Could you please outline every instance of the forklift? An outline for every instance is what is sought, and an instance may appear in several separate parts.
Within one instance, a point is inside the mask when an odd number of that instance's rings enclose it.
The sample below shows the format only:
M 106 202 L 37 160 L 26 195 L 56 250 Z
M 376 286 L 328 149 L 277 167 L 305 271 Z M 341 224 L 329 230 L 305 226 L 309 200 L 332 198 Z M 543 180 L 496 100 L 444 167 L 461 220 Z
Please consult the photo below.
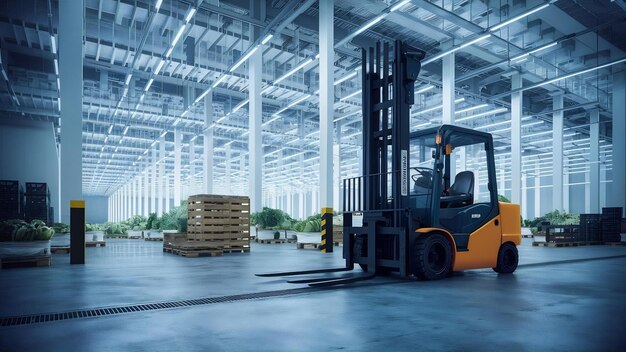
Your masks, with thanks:
M 315 287 L 334 286 L 370 279 L 378 275 L 398 274 L 401 278 L 413 276 L 427 280 L 437 280 L 449 276 L 452 272 L 470 269 L 491 268 L 498 273 L 507 274 L 515 271 L 518 264 L 517 246 L 521 243 L 520 205 L 498 202 L 497 183 L 492 134 L 452 125 L 445 125 L 412 131 L 410 123 L 410 109 L 414 102 L 414 84 L 419 74 L 425 53 L 396 40 L 391 54 L 389 43 L 377 43 L 376 48 L 362 49 L 363 125 L 363 176 L 343 180 L 343 257 L 346 262 L 345 267 L 303 271 L 262 274 L 256 276 L 270 277 L 319 274 L 352 271 L 357 263 L 365 273 L 340 277 L 322 277 L 288 281 L 292 283 L 305 283 Z M 462 150 L 467 155 L 473 155 L 474 171 L 481 172 L 480 178 L 470 169 L 454 173 L 458 166 L 456 154 Z M 357 216 L 361 218 L 361 224 L 356 223 Z

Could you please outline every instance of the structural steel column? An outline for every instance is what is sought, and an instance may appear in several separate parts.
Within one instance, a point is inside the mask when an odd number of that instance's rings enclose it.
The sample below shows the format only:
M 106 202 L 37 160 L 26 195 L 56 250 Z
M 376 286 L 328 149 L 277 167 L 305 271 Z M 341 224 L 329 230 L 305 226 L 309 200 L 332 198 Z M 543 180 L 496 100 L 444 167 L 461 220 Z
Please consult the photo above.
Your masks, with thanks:
M 344 209 L 341 209 L 342 205 L 342 199 L 343 193 L 341 187 L 341 163 L 340 159 L 341 151 L 341 143 L 340 145 L 342 130 L 342 125 L 341 121 L 337 121 L 335 125 L 335 140 L 336 142 L 333 147 L 333 176 L 334 180 L 333 185 L 334 185 L 333 190 L 333 208 L 338 211 Z
M 150 213 L 157 213 L 157 206 L 156 208 L 157 200 L 156 202 L 157 196 L 157 169 L 158 165 L 156 163 L 158 160 L 157 150 L 154 146 L 151 152 L 152 156 L 151 163 L 152 175 L 150 181 L 150 185 L 151 189 L 150 192 L 151 202 Z
M 144 213 L 144 195 L 143 182 L 143 178 L 141 174 L 137 174 L 137 197 L 138 195 L 136 214 L 139 215 L 143 215 Z
M 261 94 L 262 72 L 262 50 L 258 50 L 249 58 L 249 117 L 248 150 L 249 160 L 248 183 L 248 192 L 250 199 L 250 213 L 262 211 L 262 206 L 261 202 L 262 196 L 262 170 L 264 155 L 262 145 L 262 98 Z
M 182 133 L 178 128 L 174 132 L 174 178 L 173 182 L 174 192 L 174 207 L 180 206 L 182 195 L 181 169 L 181 161 L 182 139 Z
M 541 216 L 541 190 L 540 186 L 541 184 L 541 180 L 539 166 L 539 160 L 537 159 L 535 163 L 535 167 L 534 188 L 534 216 L 535 218 Z
M 570 212 L 569 207 L 569 202 L 570 184 L 571 178 L 569 168 L 567 171 L 563 171 L 563 209 L 564 211 L 569 213 Z M 564 165 L 568 165 L 570 163 L 569 158 L 568 158 L 564 156 Z
M 82 185 L 82 114 L 83 78 L 83 26 L 85 9 L 83 0 L 70 1 L 62 0 L 59 4 L 58 41 L 60 88 L 60 115 L 59 124 L 61 128 L 60 157 L 60 204 L 57 208 L 60 215 L 61 222 L 70 224 L 70 200 L 83 200 Z
M 320 87 L 319 91 L 320 125 L 320 204 L 322 208 L 331 208 L 333 204 L 333 132 L 334 110 L 334 0 L 328 0 L 319 2 L 319 42 L 320 52 L 319 77 Z
M 144 202 L 143 215 L 148 218 L 150 210 L 149 205 L 149 194 L 150 196 L 149 187 L 149 168 L 146 164 L 146 167 L 144 173 L 143 190 Z
M 520 204 L 521 208 L 525 209 L 527 205 L 522 200 L 522 189 L 521 180 L 522 176 L 521 171 L 522 166 L 521 151 L 521 128 L 522 106 L 523 92 L 519 91 L 511 94 L 511 202 L 515 204 Z M 511 78 L 511 89 L 514 91 L 522 87 L 522 79 L 520 73 L 515 73 Z
M 601 212 L 600 203 L 600 175 L 599 142 L 599 110 L 593 110 L 590 115 L 590 154 L 589 161 L 590 165 L 589 178 L 589 186 L 588 184 L 589 193 L 586 202 L 589 206 L 588 212 L 597 214 Z
M 526 172 L 521 175 L 522 186 L 521 193 L 521 214 L 523 218 L 523 219 L 527 219 L 528 215 L 527 191 L 528 182 L 528 178 Z M 516 192 L 512 192 L 512 196 L 514 193 Z
M 203 155 L 203 191 L 200 193 L 213 194 L 212 184 L 213 186 L 213 132 L 214 130 L 211 126 L 213 122 L 213 116 L 212 93 L 208 93 L 204 99 L 205 111 L 204 136 Z
M 231 189 L 231 183 L 232 185 L 231 178 L 232 180 L 231 171 L 231 147 L 229 143 L 225 148 L 225 153 L 226 157 L 225 162 L 225 183 L 226 181 L 225 188 L 225 194 L 230 195 L 231 195 L 232 190 Z
M 612 187 L 611 196 L 607 198 L 607 203 L 613 207 L 622 207 L 623 211 L 626 211 L 626 73 L 622 64 L 621 71 L 613 75 L 612 124 L 612 131 L 613 155 L 612 159 L 613 167 Z
M 165 193 L 164 201 L 165 199 L 164 211 L 165 213 L 169 213 L 171 206 L 171 195 L 170 180 L 170 176 L 169 174 L 165 174 L 163 180 L 165 188 L 164 195 Z
M 552 177 L 553 187 L 553 209 L 561 211 L 564 209 L 563 204 L 563 135 L 563 94 L 559 94 L 553 97 L 553 110 L 557 110 L 553 114 L 553 173 Z
M 130 182 L 129 186 L 130 190 L 130 207 L 129 218 L 133 216 L 136 212 L 136 193 L 137 195 L 136 184 L 135 179 L 131 179 Z
M 159 144 L 159 149 L 158 164 L 159 170 L 157 188 L 157 215 L 160 216 L 164 213 L 164 205 L 165 197 L 164 193 L 165 187 L 164 183 L 165 169 L 165 136 L 161 136 Z
M 196 168 L 195 157 L 196 159 L 195 152 L 195 140 L 191 139 L 189 143 L 189 170 L 190 174 L 188 191 L 188 195 L 196 194 L 196 187 L 197 189 L 196 180 Z
M 455 102 L 454 104 L 455 96 L 455 54 L 451 53 L 442 58 L 442 98 L 443 102 L 442 109 L 442 120 L 443 124 L 448 124 L 455 125 Z M 453 152 L 450 156 L 450 186 L 453 182 L 456 175 L 456 161 L 455 155 Z

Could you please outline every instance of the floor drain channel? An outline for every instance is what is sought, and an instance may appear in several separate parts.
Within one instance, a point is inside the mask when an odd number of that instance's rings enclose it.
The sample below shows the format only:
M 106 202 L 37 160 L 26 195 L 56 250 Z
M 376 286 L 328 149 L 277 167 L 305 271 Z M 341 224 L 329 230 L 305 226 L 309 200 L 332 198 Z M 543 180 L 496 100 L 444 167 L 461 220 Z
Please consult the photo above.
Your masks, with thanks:
M 14 326 L 35 324 L 47 322 L 106 316 L 117 315 L 142 311 L 150 311 L 193 306 L 249 300 L 290 295 L 315 291 L 318 289 L 306 288 L 291 289 L 235 295 L 186 300 L 159 302 L 160 303 L 139 304 L 115 307 L 79 310 L 59 313 L 49 313 L 17 316 L 0 318 L 0 327 Z

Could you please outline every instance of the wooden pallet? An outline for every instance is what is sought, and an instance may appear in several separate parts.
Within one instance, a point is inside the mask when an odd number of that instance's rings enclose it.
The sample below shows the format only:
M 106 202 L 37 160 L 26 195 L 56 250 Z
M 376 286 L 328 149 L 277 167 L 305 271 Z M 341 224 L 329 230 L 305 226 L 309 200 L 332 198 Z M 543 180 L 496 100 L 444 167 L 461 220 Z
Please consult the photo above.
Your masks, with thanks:
M 106 242 L 104 241 L 87 241 L 89 242 L 85 242 L 85 247 L 102 247 L 106 246 Z
M 32 256 L 22 257 L 4 258 L 0 259 L 0 269 L 16 268 L 21 267 L 43 267 L 51 265 L 51 258 L 50 254 L 45 256 Z
M 532 234 L 528 235 L 524 234 L 523 236 L 522 234 L 522 238 L 533 238 L 534 236 Z
M 182 256 L 187 257 L 204 257 L 209 256 L 213 257 L 218 256 L 222 256 L 224 252 L 220 249 L 213 249 L 191 250 L 183 250 L 170 247 L 164 247 L 163 250 L 164 252 Z
M 294 239 L 288 239 L 282 238 L 280 239 L 258 239 L 254 240 L 258 243 L 265 244 L 275 244 L 290 243 L 294 243 L 298 240 Z
M 534 242 L 533 241 L 532 246 L 549 247 L 574 247 L 581 246 L 596 245 L 600 245 L 604 243 L 600 242 Z
M 143 239 L 146 241 L 164 241 L 164 238 L 151 238 L 147 237 Z
M 139 235 L 134 235 L 136 236 L 129 236 L 126 238 L 131 239 L 140 239 L 143 237 Z
M 320 249 L 321 251 L 321 243 L 311 243 L 297 242 L 296 245 L 297 245 L 297 249 Z M 343 246 L 343 242 L 341 241 L 333 241 L 333 246 Z
M 126 236 L 106 236 L 105 234 L 104 239 L 127 239 L 130 237 Z
M 68 246 L 66 247 L 52 247 L 50 248 L 50 252 L 54 254 L 69 254 L 70 252 L 70 247 Z

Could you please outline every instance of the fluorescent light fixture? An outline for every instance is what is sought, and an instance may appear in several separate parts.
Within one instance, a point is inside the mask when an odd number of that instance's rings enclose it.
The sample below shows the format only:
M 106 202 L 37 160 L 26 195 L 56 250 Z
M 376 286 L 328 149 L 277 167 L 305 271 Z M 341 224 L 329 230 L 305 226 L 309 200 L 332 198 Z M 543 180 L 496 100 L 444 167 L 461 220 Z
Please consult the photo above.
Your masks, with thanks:
M 543 124 L 543 121 L 539 121 L 535 122 L 532 122 L 527 124 L 523 124 L 522 127 L 528 127 L 532 126 L 539 125 Z
M 320 53 L 317 53 L 315 56 L 315 60 L 318 60 L 320 57 Z
M 282 76 L 276 80 L 275 79 L 274 84 L 278 84 L 280 82 L 284 80 L 298 71 L 313 61 L 314 60 L 310 58 L 303 61 L 298 65 Z
M 550 2 L 546 3 L 512 18 L 498 24 L 490 28 L 489 27 L 489 31 L 493 32 L 498 30 L 511 24 L 519 20 L 529 16 L 550 6 Z
M 119 144 L 122 144 L 123 140 L 123 136 L 119 141 L 118 145 Z M 116 151 L 117 153 L 117 149 L 116 147 Z
M 527 52 L 527 53 L 522 54 L 511 59 L 510 61 L 519 61 L 521 62 L 527 59 L 530 55 L 547 49 L 555 46 L 558 45 L 558 42 L 552 42 L 552 43 L 545 45 Z
M 170 47 L 165 54 L 165 56 L 166 58 L 171 56 L 171 55 L 173 51 L 174 47 Z
M 562 76 L 551 79 L 531 86 L 524 89 L 524 90 L 541 86 L 557 82 L 558 81 L 569 78 L 579 75 L 587 73 L 600 69 L 624 62 L 626 62 L 626 58 L 617 60 L 598 66 L 586 69 L 576 72 Z
M 269 34 L 262 40 L 261 44 L 264 45 L 268 43 L 273 37 L 273 34 Z
M 163 0 L 157 0 L 155 6 L 155 12 L 158 12 L 162 4 Z
M 163 132 L 160 136 L 161 138 L 165 137 L 168 132 L 167 131 L 163 131 Z
M 61 111 L 61 101 L 60 97 L 57 98 L 58 110 Z
M 508 124 L 512 121 L 507 120 L 505 121 L 503 121 L 494 123 L 481 126 L 479 126 L 476 128 L 483 129 L 490 128 L 506 124 Z
M 123 131 L 123 135 L 126 135 L 128 131 L 130 126 L 127 125 L 124 129 Z
M 139 101 L 141 102 L 143 101 L 145 97 L 145 93 L 144 93 L 140 96 Z M 134 108 L 137 109 L 139 107 L 139 103 L 136 104 L 138 105 Z
M 195 103 L 199 103 L 210 91 L 210 89 L 208 89 L 204 91 L 201 95 L 196 98 Z
M 126 97 L 128 92 L 128 87 L 125 87 L 122 95 L 122 98 Z
M 57 87 L 59 91 L 61 87 L 60 86 L 60 79 L 58 78 L 56 79 L 57 83 Z M 6 74 L 5 77 L 7 80 L 8 82 L 8 78 L 6 78 Z M 3 71 L 4 73 L 4 70 Z
M 165 62 L 164 60 L 160 60 L 160 61 L 156 68 L 154 72 L 154 75 L 158 75 L 163 66 L 164 66 Z
M 192 142 L 196 140 L 198 136 L 199 135 L 194 135 L 190 140 L 190 142 Z
M 8 77 L 4 69 L 3 70 L 3 67 L 1 71 L 4 78 L 7 82 L 9 81 Z
M 441 103 L 440 105 L 434 106 L 417 112 L 411 115 L 412 116 L 417 116 L 425 114 L 430 112 L 435 111 L 439 109 L 442 109 L 443 105 Z M 454 101 L 456 105 L 457 104 L 465 101 L 465 99 L 466 98 L 462 97 L 457 99 Z
M 56 40 L 55 36 L 51 36 L 51 50 L 53 54 L 55 54 L 57 53 Z
M 186 27 L 186 24 L 184 24 L 178 31 L 174 38 L 171 46 L 174 47 L 175 47 L 177 43 L 180 39 Z M 165 55 L 168 56 L 170 55 Z
M 485 103 L 483 104 L 482 104 L 470 107 L 456 111 L 455 114 L 460 114 L 475 110 L 487 107 L 489 106 L 489 105 Z
M 361 89 L 356 91 L 348 95 L 341 98 L 340 101 L 346 101 L 346 100 L 355 96 L 362 93 Z
M 109 136 L 106 136 L 104 141 L 105 145 L 108 141 L 109 139 Z
M 54 67 L 56 76 L 57 75 L 59 75 L 58 64 L 58 62 L 56 58 L 52 61 L 54 61 Z
M 262 125 L 265 126 L 277 120 L 281 117 L 277 112 L 276 114 L 272 115 L 273 117 L 269 120 L 263 123 Z
M 191 8 L 185 17 L 185 22 L 189 22 L 191 19 L 195 14 L 197 10 L 196 8 Z
M 185 117 L 188 113 L 189 115 L 190 110 L 185 110 L 181 115 L 181 117 Z
M 226 79 L 226 75 L 225 74 L 223 75 L 213 83 L 212 88 L 216 88 L 220 83 Z
M 485 34 L 467 42 L 443 52 L 422 62 L 422 66 L 428 64 L 437 60 L 445 56 L 455 52 L 482 41 L 490 37 L 492 35 L 490 34 Z
M 410 2 L 410 0 L 401 0 L 395 4 L 390 8 L 390 12 L 393 12 L 399 9 Z
M 416 94 L 422 94 L 435 88 L 433 85 L 428 85 L 422 88 L 417 91 L 416 90 Z
M 247 100 L 244 100 L 238 104 L 233 108 L 232 113 L 234 113 L 238 111 L 240 109 L 247 104 L 248 104 L 249 100 L 250 99 L 245 99 Z
M 460 118 L 461 119 L 456 119 L 455 122 L 459 122 L 467 120 L 476 118 L 481 117 L 498 114 L 504 112 L 508 112 L 508 108 L 499 108 L 495 109 L 484 112 L 466 117 Z
M 545 131 L 531 134 L 527 135 L 523 135 L 522 138 L 526 138 L 538 136 L 549 134 L 553 133 L 552 132 L 552 130 L 547 130 L 549 131 Z
M 131 78 L 132 78 L 132 74 L 128 74 L 125 81 L 125 85 L 129 85 Z
M 334 120 L 334 122 L 337 122 L 345 119 L 351 116 L 353 116 L 362 112 L 361 111 L 360 109 L 355 111 L 354 112 L 348 113 Z
M 110 125 L 108 130 L 108 134 L 111 134 L 112 130 L 114 126 L 113 124 L 111 125 Z
M 259 47 L 257 46 L 256 46 L 245 55 L 238 60 L 238 62 L 228 71 L 232 72 L 234 71 L 240 66 L 249 58 L 254 54 Z
M 151 143 L 151 147 L 154 147 L 156 145 L 157 141 L 156 140 Z
M 148 152 L 148 149 L 146 149 L 143 153 L 145 156 Z
M 148 91 L 150 88 L 154 80 L 155 79 L 151 78 L 146 85 L 144 89 L 144 91 Z
M 351 37 L 352 37 L 356 36 L 365 31 L 379 22 L 387 15 L 385 14 L 383 14 L 376 17 L 372 20 L 364 25 L 352 34 Z
M 357 72 L 353 72 L 349 74 L 344 76 L 337 80 L 336 80 L 334 84 L 335 86 L 340 84 L 356 76 L 357 74 Z
M 298 104 L 311 97 L 311 94 L 308 94 L 290 103 L 286 106 L 281 109 L 272 115 L 277 115 Z
M 275 88 L 271 85 L 269 85 L 261 91 L 261 95 L 263 95 L 273 88 Z

